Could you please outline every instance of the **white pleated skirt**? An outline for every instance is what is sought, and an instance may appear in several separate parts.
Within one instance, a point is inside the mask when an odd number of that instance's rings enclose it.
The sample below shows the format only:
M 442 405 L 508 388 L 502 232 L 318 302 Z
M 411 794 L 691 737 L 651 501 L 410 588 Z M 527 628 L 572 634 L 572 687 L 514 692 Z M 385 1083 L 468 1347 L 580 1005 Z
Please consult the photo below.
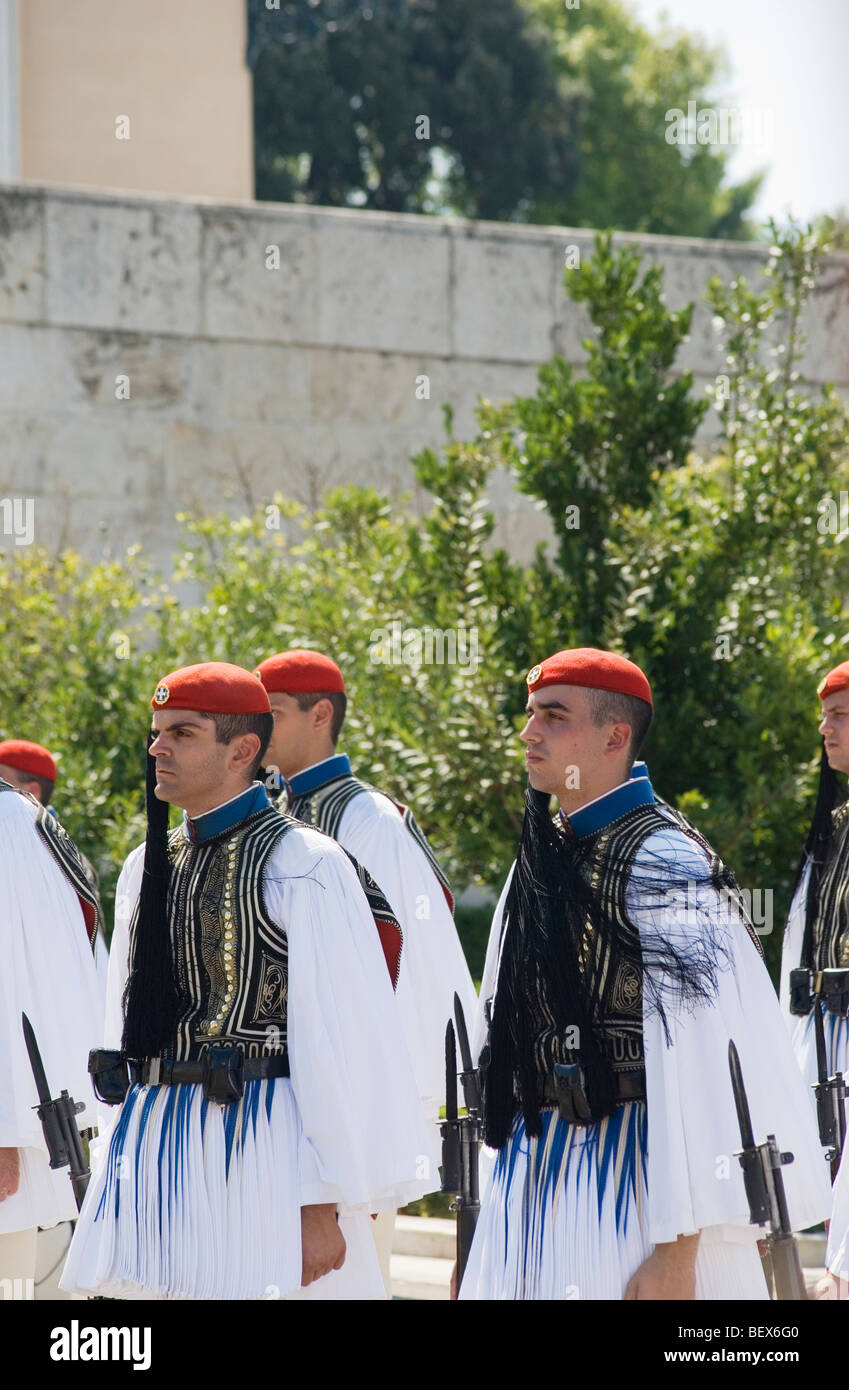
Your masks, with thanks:
M 849 1179 L 849 1172 L 842 1174 L 843 1162 L 841 1172 L 835 1182 L 833 1196 L 833 1207 L 828 1235 L 826 1263 L 828 1268 L 844 1281 L 849 1279 Z M 814 1117 L 816 1114 L 816 1100 L 814 1088 L 819 1079 L 813 1010 L 808 1015 L 795 1018 L 792 1034 L 793 1048 L 803 1076 L 808 1084 L 808 1095 Z M 818 1002 L 813 1006 L 822 1008 L 827 1071 L 830 1077 L 840 1071 L 845 1077 L 849 1071 L 849 1020 L 829 1012 Z
M 845 1074 L 849 1069 L 849 1020 L 829 1012 L 823 1008 L 824 1036 L 826 1048 L 827 1066 L 829 1077 L 839 1071 Z M 818 1073 L 816 1049 L 816 1037 L 813 1011 L 806 1016 L 797 1017 L 792 1033 L 793 1046 L 803 1075 L 811 1088 L 818 1082 Z M 816 1112 L 816 1101 L 812 1088 L 809 1093 L 812 1106 Z
M 348 1249 L 343 1267 L 302 1290 L 298 1155 L 301 1130 L 299 1114 L 288 1078 L 247 1082 L 242 1100 L 224 1107 L 208 1101 L 199 1085 L 133 1087 L 122 1105 L 89 1186 L 60 1283 L 63 1290 L 122 1298 L 169 1299 L 386 1298 L 366 1212 L 340 1213 L 340 1224 Z
M 459 1297 L 464 1300 L 622 1300 L 629 1280 L 653 1249 L 648 1233 L 646 1110 L 641 1102 L 627 1102 L 598 1124 L 582 1127 L 567 1125 L 554 1110 L 543 1112 L 541 1135 L 528 1139 L 521 1114 L 517 1117 L 511 1137 L 497 1154 L 489 1182 L 482 1196 L 480 1217 Z M 753 1230 L 721 1227 L 702 1232 L 696 1264 L 696 1299 L 766 1300 L 768 1294 Z

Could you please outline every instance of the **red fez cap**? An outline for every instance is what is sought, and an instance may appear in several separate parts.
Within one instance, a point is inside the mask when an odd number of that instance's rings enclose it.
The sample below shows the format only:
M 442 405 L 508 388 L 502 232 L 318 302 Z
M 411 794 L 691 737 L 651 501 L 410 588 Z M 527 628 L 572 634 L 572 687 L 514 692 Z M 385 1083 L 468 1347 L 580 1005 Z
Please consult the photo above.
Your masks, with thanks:
M 817 694 L 821 700 L 838 691 L 849 687 L 849 661 L 845 661 L 834 668 L 822 679 L 817 687 Z
M 270 713 L 270 706 L 265 688 L 255 675 L 243 668 L 233 664 L 221 662 L 210 662 L 183 667 L 161 678 L 151 701 L 152 708 L 188 709 L 202 712 L 228 714 Z
M 51 753 L 44 746 L 26 740 L 11 739 L 0 742 L 0 763 L 26 773 L 52 781 L 57 780 L 57 765 Z
M 549 657 L 530 671 L 527 676 L 528 692 L 534 692 L 546 686 L 560 684 L 580 686 L 635 696 L 652 706 L 650 683 L 640 668 L 626 658 L 614 653 L 591 648 L 578 648 L 561 651 Z
M 344 692 L 345 688 L 341 670 L 330 658 L 316 651 L 304 649 L 292 649 L 267 658 L 256 668 L 255 673 L 268 691 L 292 694 Z

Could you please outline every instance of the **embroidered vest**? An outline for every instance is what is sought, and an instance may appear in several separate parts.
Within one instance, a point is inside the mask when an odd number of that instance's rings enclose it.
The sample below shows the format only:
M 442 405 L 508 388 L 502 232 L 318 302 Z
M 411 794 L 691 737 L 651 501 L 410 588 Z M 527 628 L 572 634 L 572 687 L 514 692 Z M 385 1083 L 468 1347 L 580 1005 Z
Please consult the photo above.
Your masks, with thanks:
M 175 978 L 179 1003 L 176 1038 L 166 1054 L 170 1060 L 198 1061 L 210 1042 L 241 1044 L 247 1057 L 286 1055 L 287 1046 L 288 951 L 286 933 L 270 918 L 263 896 L 263 872 L 274 847 L 296 823 L 268 806 L 215 837 L 194 844 L 181 827 L 169 833 L 169 856 L 172 866 L 169 888 L 169 911 Z M 138 907 L 129 931 L 133 950 Z
M 578 839 L 575 844 L 576 862 L 596 895 L 618 922 L 626 939 L 631 939 L 638 954 L 640 946 L 639 932 L 628 916 L 626 897 L 632 868 L 640 847 L 654 833 L 673 828 L 697 843 L 709 856 L 711 879 L 719 884 L 719 874 L 725 870 L 722 862 L 701 834 L 678 819 L 673 822 L 656 805 L 646 804 L 634 808 L 596 832 Z M 593 939 L 592 930 L 588 923 L 581 952 L 584 961 L 606 950 L 608 958 L 600 962 L 605 983 L 601 995 L 599 1025 L 606 1052 L 615 1072 L 644 1071 L 642 971 L 627 961 L 615 959 L 612 946 Z M 761 946 L 733 880 L 724 890 L 737 905 L 746 930 L 762 956 Z M 544 1072 L 550 1071 L 552 1062 L 573 1060 L 568 1055 L 541 1058 Z
M 827 862 L 824 866 L 820 882 L 816 917 L 813 926 L 813 970 L 849 967 L 849 800 L 836 809 L 833 814 L 833 835 Z
M 410 809 L 378 789 L 348 774 L 343 774 L 308 792 L 293 796 L 289 805 L 285 806 L 285 793 L 281 793 L 281 799 L 277 804 L 291 815 L 324 831 L 335 839 L 345 810 L 354 797 L 365 792 L 376 792 L 387 797 L 398 810 L 406 828 L 425 855 L 440 884 L 452 915 L 454 911 L 454 898 L 448 881 L 430 845 Z

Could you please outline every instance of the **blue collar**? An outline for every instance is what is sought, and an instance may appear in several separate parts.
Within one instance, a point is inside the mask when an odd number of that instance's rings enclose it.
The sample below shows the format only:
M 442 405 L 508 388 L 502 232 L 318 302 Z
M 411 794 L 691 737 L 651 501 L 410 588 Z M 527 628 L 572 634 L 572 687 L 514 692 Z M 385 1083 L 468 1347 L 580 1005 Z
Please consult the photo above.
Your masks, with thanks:
M 633 764 L 631 775 L 631 781 L 644 780 L 647 782 L 652 791 L 652 796 L 655 801 L 658 799 L 651 785 L 650 775 L 647 765 L 644 761 L 638 761 Z
M 293 796 L 297 796 L 311 792 L 328 782 L 338 777 L 351 775 L 350 761 L 346 755 L 334 755 L 317 763 L 287 779 Z
M 232 828 L 251 815 L 265 808 L 270 804 L 264 785 L 256 780 L 243 792 L 220 805 L 193 819 L 184 814 L 183 824 L 186 835 L 194 843 L 202 843 Z
M 595 799 L 563 819 L 575 838 L 581 838 L 596 832 L 638 806 L 653 803 L 654 799 L 653 791 L 647 778 L 638 778 L 621 784 L 602 796 Z

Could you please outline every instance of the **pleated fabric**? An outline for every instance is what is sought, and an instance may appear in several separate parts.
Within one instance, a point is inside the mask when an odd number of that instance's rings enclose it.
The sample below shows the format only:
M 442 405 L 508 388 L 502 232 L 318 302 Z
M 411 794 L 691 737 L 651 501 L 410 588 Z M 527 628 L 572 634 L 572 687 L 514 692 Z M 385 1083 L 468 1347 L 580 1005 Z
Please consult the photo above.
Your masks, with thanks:
M 783 941 L 780 992 L 782 1010 L 799 1066 L 805 1081 L 810 1089 L 818 1082 L 815 1029 L 813 1012 L 803 1016 L 792 1014 L 789 1009 L 789 973 L 799 965 L 804 933 L 805 907 L 809 870 L 807 866 L 792 901 Z M 849 1020 L 841 1018 L 823 1009 L 824 1031 L 829 1075 L 839 1071 L 845 1074 L 849 1068 Z M 816 1106 L 813 1091 L 809 1089 L 809 1098 L 815 1113 Z
M 726 1227 L 709 1227 L 701 1232 L 696 1263 L 696 1301 L 769 1301 L 769 1294 L 757 1245 L 757 1238 L 766 1234 L 761 1229 L 750 1227 L 740 1233 Z
M 299 1116 L 288 1079 L 248 1082 L 241 1102 L 222 1107 L 205 1099 L 200 1085 L 133 1087 L 117 1117 L 103 1160 L 86 1196 L 82 1216 L 61 1284 L 118 1298 L 221 1299 L 269 1299 L 310 1293 L 301 1289 L 300 1202 L 298 1188 Z M 350 1237 L 345 1267 L 321 1280 L 321 1297 L 385 1297 L 376 1260 L 368 1260 L 368 1242 L 353 1263 Z
M 477 1007 L 477 996 L 454 921 L 441 885 L 421 847 L 404 824 L 398 809 L 387 797 L 377 792 L 363 792 L 352 798 L 343 814 L 335 838 L 374 876 L 401 923 L 404 940 L 396 999 L 422 1105 L 429 1120 L 435 1122 L 445 1101 L 445 1071 L 444 1042 L 446 1023 L 454 1016 L 454 994 L 459 996 L 469 1028 Z M 434 1172 L 434 1189 L 439 1189 L 438 1173 Z
M 844 1144 L 843 1157 L 833 1189 L 833 1210 L 828 1235 L 826 1262 L 827 1268 L 842 1280 L 849 1283 L 849 1163 L 846 1159 L 847 1146 Z
M 541 1135 L 528 1139 L 521 1114 L 507 1143 L 499 1150 L 482 1203 L 478 1227 L 460 1295 L 461 1299 L 619 1299 L 630 1276 L 650 1251 L 645 1225 L 646 1169 L 646 1106 L 632 1101 L 598 1124 L 585 1127 L 567 1125 L 554 1110 L 543 1112 Z
M 789 977 L 792 970 L 799 966 L 804 935 L 805 917 L 805 904 L 810 868 L 809 863 L 804 869 L 802 877 L 792 900 L 783 937 L 779 995 L 783 1015 L 789 1031 L 793 1036 L 799 1021 L 799 1017 L 789 1012 Z
M 723 940 L 728 966 L 718 973 L 715 998 L 710 1004 L 670 1013 L 666 1030 L 656 1015 L 645 1016 L 643 1026 L 649 1123 L 649 1216 L 652 1239 L 656 1243 L 672 1241 L 676 1235 L 718 1226 L 749 1226 L 749 1208 L 739 1161 L 734 1157 L 742 1142 L 727 1058 L 731 1039 L 738 1050 L 756 1144 L 774 1134 L 781 1149 L 794 1153 L 794 1162 L 781 1170 L 793 1229 L 803 1230 L 827 1218 L 831 1204 L 829 1175 L 804 1082 L 799 1073 L 770 976 L 752 940 L 729 906 L 704 881 L 705 861 L 697 847 L 676 829 L 651 836 L 635 863 L 628 891 L 629 912 L 641 931 L 651 928 L 651 910 L 641 903 L 642 865 L 652 866 L 666 856 L 691 880 L 688 909 L 678 923 L 682 950 L 689 936 Z
M 804 932 L 805 902 L 809 870 L 807 865 L 791 905 L 783 945 L 781 979 L 781 998 L 783 1014 L 791 1037 L 793 1050 L 805 1084 L 812 1113 L 816 1116 L 816 1101 L 813 1089 L 818 1080 L 816 1041 L 813 1012 L 805 1016 L 794 1015 L 789 1012 L 789 975 L 791 970 L 799 965 Z M 832 1193 L 833 1204 L 826 1256 L 827 1267 L 842 1280 L 849 1281 L 849 1166 L 845 1161 L 845 1147 L 844 1156 Z M 849 1072 L 849 1021 L 823 1010 L 824 1034 L 829 1075 Z
M 805 1016 L 795 1016 L 792 1039 L 795 1055 L 807 1087 L 811 1106 L 816 1114 L 816 1100 L 813 1089 L 818 1080 L 818 1073 L 816 1049 L 816 1037 L 813 1012 Z M 843 1018 L 829 1012 L 820 1005 L 823 1013 L 824 1033 L 828 1071 L 830 1076 L 839 1071 L 845 1075 L 849 1069 L 849 1019 Z
M 645 1105 L 630 1101 L 597 1125 L 581 1127 L 567 1125 L 554 1111 L 544 1112 L 541 1136 L 529 1139 L 519 1115 L 509 1142 L 495 1155 L 460 1296 L 461 1300 L 621 1301 L 629 1281 L 654 1248 L 649 1232 L 647 1190 L 647 1133 Z M 706 1228 L 701 1234 L 696 1262 L 696 1299 L 764 1300 L 769 1297 L 756 1244 L 758 1232 L 751 1229 Z

